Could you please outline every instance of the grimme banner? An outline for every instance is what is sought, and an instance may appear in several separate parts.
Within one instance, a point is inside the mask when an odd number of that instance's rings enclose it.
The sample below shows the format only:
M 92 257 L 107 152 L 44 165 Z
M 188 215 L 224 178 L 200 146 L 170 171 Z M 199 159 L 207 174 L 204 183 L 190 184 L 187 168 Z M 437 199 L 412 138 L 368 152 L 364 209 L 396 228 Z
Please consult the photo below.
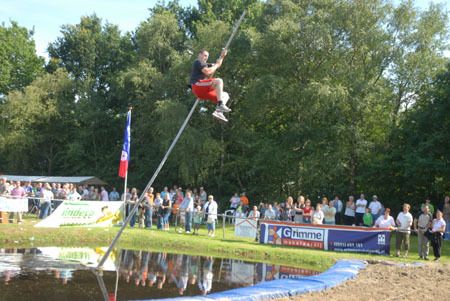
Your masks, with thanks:
M 321 225 L 297 224 L 284 222 L 262 221 L 261 228 L 260 243 L 267 244 L 273 244 L 293 246 L 308 248 L 336 251 L 367 253 L 385 255 L 389 255 L 390 249 L 390 230 L 382 228 L 372 228 L 345 226 Z
M 121 207 L 123 207 L 123 203 L 116 201 L 113 202 L 109 201 L 63 201 L 52 214 L 34 226 L 37 227 L 59 227 L 65 225 L 75 225 L 95 227 L 105 227 L 114 225 L 122 221 L 122 212 Z

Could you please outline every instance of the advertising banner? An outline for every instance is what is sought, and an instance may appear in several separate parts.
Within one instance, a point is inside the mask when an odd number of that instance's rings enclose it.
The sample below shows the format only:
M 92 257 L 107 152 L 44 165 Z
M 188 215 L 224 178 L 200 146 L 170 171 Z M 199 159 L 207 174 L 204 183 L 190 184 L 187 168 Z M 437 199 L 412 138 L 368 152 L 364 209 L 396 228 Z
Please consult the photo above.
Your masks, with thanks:
M 0 197 L 0 211 L 5 212 L 27 212 L 28 210 L 28 199 L 26 198 L 12 198 Z
M 235 235 L 241 237 L 246 237 L 255 239 L 257 235 L 257 228 L 258 220 L 253 218 L 240 218 L 236 217 L 235 220 Z
M 260 243 L 284 245 L 326 250 L 377 254 L 384 255 L 389 255 L 390 249 L 390 230 L 381 228 L 372 228 L 345 226 L 321 225 L 298 224 L 285 222 L 267 221 L 263 221 L 261 225 Z
M 65 201 L 49 216 L 34 226 L 37 227 L 58 227 L 66 225 L 76 225 L 94 227 L 105 227 L 115 225 L 122 221 L 122 212 L 121 208 L 123 204 L 122 202 L 114 201 Z

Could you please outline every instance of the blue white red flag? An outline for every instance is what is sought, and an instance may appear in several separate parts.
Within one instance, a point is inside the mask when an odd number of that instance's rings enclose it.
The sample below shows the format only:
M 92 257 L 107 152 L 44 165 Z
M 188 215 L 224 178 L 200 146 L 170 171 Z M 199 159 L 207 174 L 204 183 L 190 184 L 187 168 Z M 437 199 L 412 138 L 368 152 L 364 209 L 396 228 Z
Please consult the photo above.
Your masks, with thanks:
M 121 156 L 119 170 L 119 177 L 125 178 L 128 170 L 128 167 L 130 155 L 131 130 L 131 110 L 129 110 L 127 114 L 126 129 L 125 127 L 124 137 L 124 141 Z

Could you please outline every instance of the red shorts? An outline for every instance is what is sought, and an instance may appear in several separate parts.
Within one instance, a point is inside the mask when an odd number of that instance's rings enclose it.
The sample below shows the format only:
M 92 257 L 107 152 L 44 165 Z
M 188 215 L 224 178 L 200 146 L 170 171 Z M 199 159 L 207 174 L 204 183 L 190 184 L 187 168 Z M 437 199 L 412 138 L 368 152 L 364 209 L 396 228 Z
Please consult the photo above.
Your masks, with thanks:
M 213 82 L 214 78 L 210 78 L 208 79 L 204 79 L 197 82 L 191 86 L 193 94 L 198 98 L 202 100 L 208 100 L 214 103 L 215 104 L 218 102 L 215 87 L 213 86 Z

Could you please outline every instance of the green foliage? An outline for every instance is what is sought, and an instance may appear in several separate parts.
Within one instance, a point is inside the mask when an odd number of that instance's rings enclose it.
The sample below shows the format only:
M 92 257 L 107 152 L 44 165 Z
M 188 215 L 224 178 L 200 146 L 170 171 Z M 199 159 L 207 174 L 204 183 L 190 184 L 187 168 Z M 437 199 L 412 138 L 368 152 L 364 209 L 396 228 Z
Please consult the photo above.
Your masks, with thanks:
M 448 72 L 444 74 L 446 58 L 442 55 L 448 47 L 448 18 L 439 6 L 433 5 L 426 11 L 418 11 L 409 0 L 395 6 L 389 1 L 370 0 L 366 1 L 324 0 L 221 1 L 201 0 L 197 7 L 182 8 L 177 1 L 157 4 L 133 33 L 122 34 L 115 25 L 105 24 L 96 16 L 83 17 L 79 24 L 62 26 L 62 36 L 49 47 L 50 58 L 45 75 L 21 92 L 11 92 L 0 110 L 4 119 L 0 129 L 3 133 L 0 161 L 8 170 L 26 173 L 94 174 L 113 184 L 120 183 L 116 176 L 127 104 L 133 104 L 131 157 L 129 184 L 142 188 L 158 165 L 194 101 L 186 86 L 192 63 L 200 47 L 208 49 L 212 60 L 217 57 L 229 36 L 234 22 L 246 8 L 247 16 L 231 45 L 228 55 L 216 76 L 224 78 L 225 88 L 231 95 L 230 123 L 224 126 L 214 122 L 209 114 L 195 114 L 158 178 L 156 185 L 180 184 L 205 187 L 219 195 L 246 190 L 254 201 L 279 201 L 287 195 L 305 194 L 315 198 L 324 194 L 377 193 L 383 202 L 394 208 L 405 199 L 418 203 L 425 194 L 432 193 L 436 198 L 448 191 L 448 117 Z M 48 158 L 34 154 L 25 159 L 25 150 L 43 149 Z M 15 117 L 25 105 L 26 120 Z M 17 147 L 21 159 L 19 164 L 14 156 Z
M 30 31 L 23 27 L 19 26 L 17 22 L 11 22 L 11 26 L 7 27 L 2 23 L 0 27 L 0 53 L 0 97 L 7 94 L 11 91 L 16 90 L 21 90 L 32 82 L 38 75 L 42 73 L 43 69 L 44 60 L 36 55 L 35 44 L 33 38 L 33 31 Z

